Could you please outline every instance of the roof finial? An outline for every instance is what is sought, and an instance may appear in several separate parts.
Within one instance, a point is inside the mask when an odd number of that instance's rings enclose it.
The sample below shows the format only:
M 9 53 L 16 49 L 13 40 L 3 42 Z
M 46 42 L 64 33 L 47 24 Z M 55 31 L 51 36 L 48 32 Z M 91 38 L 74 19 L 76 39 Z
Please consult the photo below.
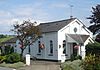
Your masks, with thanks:
M 73 5 L 70 5 L 70 19 L 72 19 L 73 18 L 72 13 L 72 9 Z

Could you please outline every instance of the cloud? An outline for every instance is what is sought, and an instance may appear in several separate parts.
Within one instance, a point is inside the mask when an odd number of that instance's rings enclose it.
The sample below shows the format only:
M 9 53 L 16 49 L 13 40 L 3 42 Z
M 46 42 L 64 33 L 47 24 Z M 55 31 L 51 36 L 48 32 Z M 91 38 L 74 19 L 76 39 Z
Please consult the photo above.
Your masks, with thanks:
M 21 16 L 19 17 L 23 16 L 24 17 L 28 16 L 32 16 L 33 11 L 31 7 L 19 7 L 14 9 L 13 8 L 12 12 L 14 15 L 15 16 Z
M 5 18 L 11 18 L 12 16 L 11 12 L 3 10 L 0 10 L 0 19 Z
M 11 12 L 3 10 L 0 10 L 0 34 L 8 34 L 6 33 L 10 34 L 10 32 L 9 32 L 11 28 L 12 23 L 11 22 L 11 21 L 13 17 L 13 14 L 12 16 Z
M 0 25 L 1 25 L 0 28 L 0 32 L 3 32 L 8 33 L 11 28 L 11 27 L 15 22 L 16 24 L 16 21 L 20 22 L 21 21 L 30 19 L 32 22 L 37 21 L 39 23 L 48 21 L 52 20 L 53 17 L 52 16 L 50 12 L 50 10 L 53 10 L 50 8 L 50 9 L 46 7 L 44 9 L 44 3 L 42 3 L 41 1 L 36 3 L 30 4 L 23 4 L 11 7 L 8 7 L 11 9 L 2 10 L 1 8 L 0 13 L 0 22 L 1 20 Z M 66 8 L 69 6 L 67 4 L 63 3 L 55 3 L 48 6 L 48 7 L 57 8 Z
M 3 19 L 1 20 L 0 21 L 1 21 L 0 24 L 0 33 L 8 34 L 7 33 L 9 34 L 11 32 L 9 32 L 11 28 L 11 24 L 12 26 L 11 21 L 10 19 L 4 19 L 6 20 Z
M 38 23 L 45 22 L 52 20 L 54 16 L 53 15 L 51 11 L 50 13 L 50 10 L 54 11 L 51 9 L 52 8 L 66 8 L 69 6 L 67 4 L 63 3 L 57 3 L 49 4 L 48 7 L 47 7 L 46 8 L 45 1 L 46 0 L 42 0 L 42 2 L 40 1 L 30 4 L 31 3 L 27 4 L 22 3 L 24 4 L 11 5 L 9 8 L 11 9 L 7 9 L 3 10 L 1 8 L 0 13 L 0 22 L 1 20 L 0 25 L 0 32 L 6 32 L 10 30 L 12 25 L 16 23 L 17 20 L 20 24 L 23 20 L 27 20 L 30 19 L 32 22 L 37 21 Z M 49 6 L 50 7 L 51 7 L 50 9 Z
M 39 2 L 31 5 L 26 4 L 27 5 L 23 4 L 25 5 L 22 5 L 12 8 L 11 12 L 13 13 L 15 19 L 32 19 L 32 18 L 37 21 L 45 21 L 50 19 L 50 14 L 43 8 L 42 7 L 43 4 Z
M 55 8 L 68 8 L 70 6 L 66 3 L 54 3 L 50 5 L 52 6 L 50 7 Z

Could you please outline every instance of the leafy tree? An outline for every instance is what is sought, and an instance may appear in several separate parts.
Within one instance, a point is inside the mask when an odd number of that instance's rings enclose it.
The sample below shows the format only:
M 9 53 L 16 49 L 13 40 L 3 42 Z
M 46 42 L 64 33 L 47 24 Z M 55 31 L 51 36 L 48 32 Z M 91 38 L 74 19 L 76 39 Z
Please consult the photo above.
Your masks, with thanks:
M 36 22 L 33 23 L 29 21 L 23 21 L 23 23 L 21 24 L 17 24 L 19 23 L 14 24 L 13 28 L 14 27 L 15 28 L 11 30 L 14 31 L 17 36 L 17 37 L 19 41 L 20 46 L 19 46 L 21 50 L 21 58 L 23 56 L 23 52 L 26 47 L 28 46 L 29 48 L 29 54 L 30 52 L 30 45 L 32 45 L 34 41 L 35 42 L 41 35 L 41 34 L 40 30 L 38 26 L 36 26 Z
M 0 37 L 1 38 L 6 38 L 6 35 L 1 34 Z
M 100 43 L 100 32 L 96 37 L 95 41 L 96 41 Z
M 99 3 L 96 7 L 92 7 L 92 15 L 86 19 L 90 19 L 90 23 L 92 23 L 92 25 L 88 28 L 94 33 L 92 34 L 96 34 L 100 32 L 100 6 Z

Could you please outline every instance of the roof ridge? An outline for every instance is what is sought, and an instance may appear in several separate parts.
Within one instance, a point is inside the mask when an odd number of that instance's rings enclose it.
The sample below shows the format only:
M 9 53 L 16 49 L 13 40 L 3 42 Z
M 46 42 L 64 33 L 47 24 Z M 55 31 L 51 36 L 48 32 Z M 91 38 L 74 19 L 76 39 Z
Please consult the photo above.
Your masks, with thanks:
M 65 21 L 72 20 L 76 19 L 77 18 L 73 18 L 69 19 L 66 19 L 53 21 L 48 22 L 40 23 L 40 25 L 45 24 L 52 23 Z

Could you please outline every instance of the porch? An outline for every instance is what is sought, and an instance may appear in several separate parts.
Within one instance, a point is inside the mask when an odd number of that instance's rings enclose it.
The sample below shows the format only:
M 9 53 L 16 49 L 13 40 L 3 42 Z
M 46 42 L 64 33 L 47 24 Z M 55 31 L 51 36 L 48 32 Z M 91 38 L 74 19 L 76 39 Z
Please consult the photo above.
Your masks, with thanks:
M 87 39 L 88 39 L 89 35 L 85 35 L 71 34 L 67 34 L 66 36 L 66 40 L 64 44 L 62 45 L 66 44 L 65 45 L 65 47 L 63 46 L 63 50 L 64 48 L 63 53 L 62 59 L 63 58 L 64 60 L 64 56 L 65 54 L 65 58 L 66 60 L 71 58 L 72 54 L 74 56 L 78 56 L 78 55 L 82 56 L 82 59 L 84 59 L 85 55 L 85 45 L 84 44 Z M 65 52 L 64 53 L 64 51 L 65 51 Z

